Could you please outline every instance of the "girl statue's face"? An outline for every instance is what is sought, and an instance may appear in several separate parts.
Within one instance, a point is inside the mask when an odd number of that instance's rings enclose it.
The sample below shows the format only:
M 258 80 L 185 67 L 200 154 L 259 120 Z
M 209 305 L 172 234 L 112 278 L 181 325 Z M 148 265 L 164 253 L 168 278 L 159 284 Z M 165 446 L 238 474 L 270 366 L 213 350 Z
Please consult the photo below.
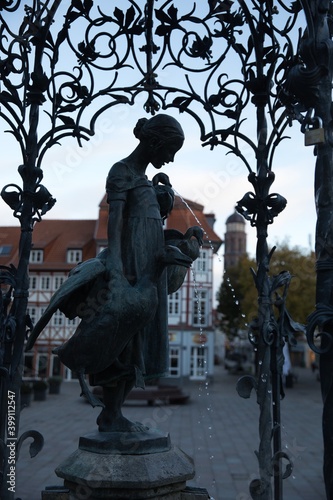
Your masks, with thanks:
M 159 169 L 166 163 L 173 162 L 175 155 L 181 148 L 183 144 L 184 139 L 180 137 L 176 137 L 164 141 L 160 141 L 157 143 L 151 143 L 151 156 L 150 161 L 155 168 Z

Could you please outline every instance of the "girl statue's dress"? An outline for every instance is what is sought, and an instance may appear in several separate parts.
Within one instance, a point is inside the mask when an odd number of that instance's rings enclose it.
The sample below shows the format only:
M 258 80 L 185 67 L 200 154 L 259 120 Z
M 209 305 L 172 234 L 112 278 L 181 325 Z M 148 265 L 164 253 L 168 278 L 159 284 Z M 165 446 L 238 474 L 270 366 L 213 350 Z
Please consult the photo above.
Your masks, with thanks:
M 133 285 L 142 277 L 146 269 L 150 266 L 159 250 L 164 246 L 163 222 L 155 187 L 145 174 L 140 175 L 132 171 L 124 160 L 114 164 L 109 173 L 106 183 L 107 200 L 109 204 L 119 200 L 125 202 L 123 216 L 121 241 L 122 253 L 123 272 L 128 281 Z M 127 372 L 131 376 L 130 370 L 135 366 L 135 386 L 144 387 L 143 379 L 156 378 L 165 375 L 168 369 L 167 286 L 167 275 L 165 269 L 157 282 L 158 302 L 158 307 L 154 318 L 144 329 L 136 334 L 119 357 L 121 369 L 117 364 L 116 373 L 112 373 L 112 367 L 99 374 L 93 376 L 91 382 L 95 385 L 106 385 L 116 379 L 123 378 Z

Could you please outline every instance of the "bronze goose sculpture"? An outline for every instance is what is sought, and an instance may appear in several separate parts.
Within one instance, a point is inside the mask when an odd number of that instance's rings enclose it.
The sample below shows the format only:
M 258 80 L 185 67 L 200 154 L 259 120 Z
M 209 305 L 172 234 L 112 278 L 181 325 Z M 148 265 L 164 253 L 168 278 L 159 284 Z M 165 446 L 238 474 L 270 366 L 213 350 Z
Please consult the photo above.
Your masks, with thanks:
M 105 280 L 105 265 L 102 257 L 98 257 L 78 265 L 71 272 L 68 279 L 53 296 L 48 307 L 33 329 L 26 346 L 26 350 L 30 350 L 38 336 L 58 309 L 71 319 L 77 316 L 81 318 L 80 323 L 72 337 L 53 351 L 67 367 L 78 373 L 82 392 L 93 406 L 101 405 L 100 400 L 92 395 L 85 381 L 84 374 L 93 374 L 98 373 L 109 367 L 117 358 L 131 338 L 147 324 L 154 315 L 158 304 L 156 283 L 164 268 L 171 265 L 190 267 L 192 259 L 175 246 L 166 245 L 156 257 L 155 262 L 150 265 L 148 270 L 135 285 L 131 285 L 121 273 L 110 271 L 109 281 Z
M 166 229 L 164 232 L 165 244 L 175 246 L 180 249 L 182 253 L 190 257 L 194 261 L 198 258 L 200 250 L 203 244 L 203 237 L 204 233 L 203 229 L 198 226 L 191 226 L 184 235 L 180 231 L 173 229 Z M 184 266 L 172 265 L 167 268 L 168 280 L 168 294 L 176 292 L 180 287 L 183 284 L 187 270 Z

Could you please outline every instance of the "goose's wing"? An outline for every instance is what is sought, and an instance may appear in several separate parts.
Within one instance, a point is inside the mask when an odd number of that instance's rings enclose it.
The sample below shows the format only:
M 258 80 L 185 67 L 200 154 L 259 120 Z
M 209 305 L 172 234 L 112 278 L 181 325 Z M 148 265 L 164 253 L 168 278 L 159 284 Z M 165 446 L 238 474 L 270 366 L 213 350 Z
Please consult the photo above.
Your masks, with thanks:
M 83 303 L 90 289 L 93 282 L 104 274 L 105 270 L 105 264 L 100 258 L 93 258 L 77 265 L 69 274 L 68 278 L 53 295 L 47 308 L 32 330 L 27 342 L 25 350 L 27 351 L 32 348 L 39 335 L 48 323 L 53 315 L 58 309 L 64 313 L 68 318 L 72 319 L 76 317 L 79 304 Z

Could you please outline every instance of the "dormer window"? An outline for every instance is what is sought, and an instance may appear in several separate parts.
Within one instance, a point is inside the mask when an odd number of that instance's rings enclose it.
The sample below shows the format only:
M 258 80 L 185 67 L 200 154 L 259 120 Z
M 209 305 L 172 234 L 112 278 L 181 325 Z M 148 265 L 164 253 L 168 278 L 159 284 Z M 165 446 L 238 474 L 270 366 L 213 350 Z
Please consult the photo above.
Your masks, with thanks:
M 32 249 L 30 253 L 30 263 L 36 263 L 40 264 L 43 263 L 43 250 L 39 249 Z
M 76 264 L 82 261 L 82 250 L 80 249 L 68 249 L 67 252 L 67 263 L 72 263 Z
M 13 245 L 1 245 L 0 248 L 0 256 L 9 256 L 11 252 L 12 246 Z

